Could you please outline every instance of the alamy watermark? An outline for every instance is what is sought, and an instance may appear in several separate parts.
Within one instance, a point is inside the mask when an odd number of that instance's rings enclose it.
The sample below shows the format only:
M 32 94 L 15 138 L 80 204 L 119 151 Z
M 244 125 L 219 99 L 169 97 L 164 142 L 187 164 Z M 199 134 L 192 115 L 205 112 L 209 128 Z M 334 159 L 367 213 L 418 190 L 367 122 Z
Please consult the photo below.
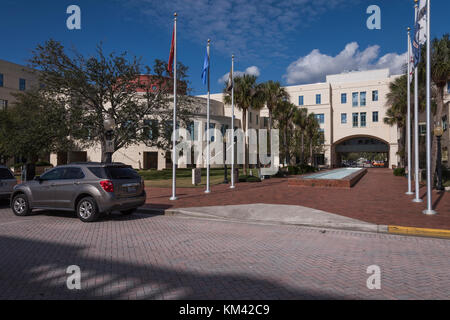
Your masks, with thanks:
M 80 30 L 81 28 L 81 10 L 79 6 L 77 5 L 71 5 L 67 7 L 66 12 L 66 13 L 71 15 L 66 19 L 66 25 L 69 30 Z
M 80 290 L 81 288 L 81 268 L 76 265 L 72 265 L 67 268 L 66 273 L 71 275 L 68 276 L 68 277 L 66 281 L 66 285 L 69 290 Z
M 381 28 L 381 10 L 379 6 L 375 5 L 371 5 L 367 8 L 366 12 L 367 14 L 371 14 L 368 18 L 366 23 L 367 27 L 370 31 L 375 29 L 380 30 Z
M 366 272 L 367 274 L 371 274 L 367 280 L 366 283 L 367 288 L 371 290 L 380 290 L 381 288 L 381 270 L 379 266 L 377 265 L 370 265 L 372 266 L 368 266 Z
M 272 129 L 270 136 L 270 148 L 268 148 L 268 133 L 266 129 L 248 129 L 246 135 L 243 130 L 239 129 L 234 130 L 228 129 L 225 134 L 226 140 L 219 129 L 208 129 L 204 136 L 201 134 L 202 130 L 196 130 L 200 132 L 194 133 L 194 139 L 192 139 L 191 134 L 186 128 L 178 128 L 172 135 L 172 141 L 176 141 L 175 148 L 175 161 L 178 165 L 201 164 L 206 164 L 208 154 L 206 137 L 210 136 L 210 165 L 231 165 L 233 148 L 235 151 L 235 164 L 245 164 L 245 141 L 247 141 L 248 151 L 248 160 L 247 164 L 254 165 L 260 164 L 262 166 L 261 171 L 261 175 L 273 175 L 278 172 L 279 162 L 279 129 Z

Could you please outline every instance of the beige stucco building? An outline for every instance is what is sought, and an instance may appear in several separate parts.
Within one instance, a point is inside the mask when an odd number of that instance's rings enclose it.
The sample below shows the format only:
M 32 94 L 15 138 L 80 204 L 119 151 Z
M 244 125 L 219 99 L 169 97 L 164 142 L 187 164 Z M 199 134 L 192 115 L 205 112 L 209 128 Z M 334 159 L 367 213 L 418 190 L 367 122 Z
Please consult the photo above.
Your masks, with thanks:
M 0 59 L 0 110 L 3 110 L 11 106 L 15 102 L 15 98 L 12 94 L 28 90 L 38 85 L 38 79 L 36 74 L 34 70 L 27 67 Z

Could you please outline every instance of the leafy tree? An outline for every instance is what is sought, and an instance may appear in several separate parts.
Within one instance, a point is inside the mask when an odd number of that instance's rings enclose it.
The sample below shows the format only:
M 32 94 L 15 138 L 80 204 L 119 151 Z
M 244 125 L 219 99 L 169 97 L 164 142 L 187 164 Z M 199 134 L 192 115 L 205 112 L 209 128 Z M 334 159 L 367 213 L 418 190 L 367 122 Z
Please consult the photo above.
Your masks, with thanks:
M 70 141 L 68 139 L 70 132 L 67 122 L 69 115 L 65 108 L 64 102 L 57 99 L 49 99 L 39 91 L 34 90 L 16 94 L 16 101 L 9 110 L 0 112 L 0 153 L 13 157 L 25 158 L 30 163 L 34 164 L 40 158 L 52 152 L 56 152 L 66 150 L 71 147 Z
M 237 108 L 242 111 L 243 116 L 242 119 L 242 127 L 244 132 L 247 133 L 247 114 L 250 108 L 254 110 L 261 110 L 264 106 L 264 97 L 262 92 L 260 88 L 256 83 L 257 77 L 252 75 L 244 75 L 241 77 L 236 77 L 234 80 L 234 102 Z M 247 159 L 248 153 L 248 145 L 246 137 L 244 145 L 245 150 L 244 173 L 246 176 L 248 163 Z M 231 104 L 231 94 L 227 91 L 225 86 L 223 92 L 224 104 Z
M 306 119 L 306 136 L 308 141 L 309 147 L 309 156 L 311 165 L 315 164 L 314 163 L 314 154 L 316 150 L 316 147 L 318 147 L 322 146 L 324 142 L 323 139 L 323 134 L 320 130 L 320 125 L 314 113 L 309 113 Z
M 75 50 L 69 55 L 58 41 L 50 40 L 44 44 L 37 46 L 30 61 L 33 67 L 39 70 L 39 76 L 42 86 L 41 90 L 46 96 L 63 102 L 67 111 L 73 117 L 69 118 L 71 137 L 81 149 L 101 144 L 102 150 L 102 161 L 106 156 L 106 133 L 104 127 L 104 119 L 113 118 L 117 126 L 114 132 L 114 151 L 138 143 L 168 149 L 171 144 L 173 106 L 171 102 L 173 95 L 173 80 L 168 73 L 166 63 L 156 59 L 150 82 L 142 78 L 142 74 L 150 74 L 150 68 L 142 65 L 140 59 L 135 57 L 128 58 L 127 54 L 104 53 L 101 44 L 97 46 L 96 55 L 90 56 L 84 56 Z M 186 95 L 188 84 L 186 77 L 187 67 L 179 63 L 177 70 L 179 82 L 178 100 L 177 109 L 180 122 L 184 124 L 194 110 L 192 98 Z M 145 120 L 150 118 L 158 120 L 158 131 L 162 134 L 149 134 L 149 131 L 156 129 Z

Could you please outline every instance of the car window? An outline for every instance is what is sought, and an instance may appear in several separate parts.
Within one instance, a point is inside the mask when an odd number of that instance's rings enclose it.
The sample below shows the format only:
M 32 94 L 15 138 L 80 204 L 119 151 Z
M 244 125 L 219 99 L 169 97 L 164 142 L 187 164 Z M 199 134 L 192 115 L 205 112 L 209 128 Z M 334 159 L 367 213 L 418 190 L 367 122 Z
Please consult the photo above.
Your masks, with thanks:
M 129 167 L 106 167 L 107 172 L 108 172 L 111 179 L 140 179 L 140 177 L 138 173 L 133 169 Z
M 108 179 L 108 176 L 104 168 L 102 167 L 89 167 L 88 169 L 97 177 L 101 179 Z
M 84 174 L 80 168 L 72 167 L 68 167 L 65 171 L 63 179 L 82 179 L 84 178 Z
M 0 168 L 0 179 L 14 179 L 14 177 L 8 169 L 4 168 Z
M 57 168 L 53 169 L 40 176 L 40 179 L 43 180 L 56 180 L 63 179 L 64 174 L 65 172 L 65 168 Z

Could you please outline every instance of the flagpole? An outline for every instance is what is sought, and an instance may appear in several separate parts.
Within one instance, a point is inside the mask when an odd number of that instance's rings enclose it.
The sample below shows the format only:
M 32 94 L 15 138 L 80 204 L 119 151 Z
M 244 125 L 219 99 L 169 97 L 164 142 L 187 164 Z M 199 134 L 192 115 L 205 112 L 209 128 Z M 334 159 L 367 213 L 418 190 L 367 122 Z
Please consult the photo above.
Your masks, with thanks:
M 207 50 L 208 60 L 207 81 L 208 90 L 207 103 L 207 157 L 207 177 L 206 188 L 205 193 L 210 193 L 210 142 L 211 138 L 210 127 L 210 64 L 210 39 L 208 39 Z
M 418 203 L 424 202 L 420 197 L 420 188 L 419 183 L 420 179 L 419 174 L 419 132 L 418 119 L 419 115 L 418 108 L 419 110 L 418 103 L 419 103 L 418 98 L 418 68 L 416 65 L 414 72 L 414 130 L 414 138 L 415 160 L 415 198 L 411 201 Z M 415 16 L 417 20 L 418 9 L 417 0 L 416 0 L 415 9 Z
M 232 134 L 231 138 L 232 144 L 232 161 L 231 180 L 231 184 L 230 188 L 233 189 L 235 188 L 234 173 L 235 156 L 234 133 L 234 55 L 232 55 L 232 66 L 231 70 L 232 74 L 231 76 L 232 86 L 231 96 L 232 106 L 232 111 L 231 124 Z
M 410 30 L 411 30 L 408 26 L 407 39 L 407 52 L 408 50 L 407 57 L 408 61 L 407 76 L 407 142 L 408 164 L 408 191 L 405 193 L 408 195 L 413 195 L 411 183 L 412 172 L 411 171 L 411 114 L 411 106 L 410 87 L 411 75 L 410 71 L 411 65 L 411 61 Z
M 172 140 L 173 138 L 172 145 L 173 143 L 172 150 L 172 197 L 169 199 L 173 201 L 177 200 L 176 193 L 176 146 L 175 148 L 176 143 L 175 138 L 176 126 L 177 104 L 177 28 L 176 30 L 177 22 L 177 13 L 174 13 L 174 59 L 173 63 L 174 75 L 174 93 L 173 102 L 174 106 L 173 111 L 173 131 Z
M 426 44 L 427 42 L 426 50 L 427 54 L 426 69 L 426 117 L 427 121 L 426 126 L 426 150 L 427 172 L 427 209 L 423 211 L 424 214 L 429 215 L 433 215 L 437 213 L 432 207 L 432 177 L 433 173 L 431 171 L 431 99 L 431 87 L 430 75 L 431 71 L 430 62 L 431 58 L 430 23 L 431 12 L 430 11 L 430 4 L 431 0 L 427 0 L 426 21 Z

